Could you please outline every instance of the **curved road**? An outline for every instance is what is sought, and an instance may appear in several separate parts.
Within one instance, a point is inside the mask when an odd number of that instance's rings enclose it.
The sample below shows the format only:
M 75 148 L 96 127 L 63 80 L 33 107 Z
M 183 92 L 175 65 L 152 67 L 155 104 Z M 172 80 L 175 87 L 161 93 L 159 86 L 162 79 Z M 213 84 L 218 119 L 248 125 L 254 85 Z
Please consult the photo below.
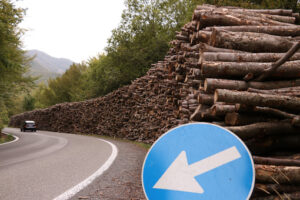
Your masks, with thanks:
M 41 200 L 54 199 L 66 191 L 83 181 L 94 173 L 102 166 L 107 164 L 106 162 L 111 156 L 113 151 L 112 147 L 109 143 L 90 137 L 78 135 L 41 131 L 35 133 L 27 132 L 20 132 L 19 129 L 6 128 L 2 132 L 12 134 L 20 138 L 19 140 L 8 144 L 0 145 L 0 200 L 16 200 L 20 199 L 25 200 Z

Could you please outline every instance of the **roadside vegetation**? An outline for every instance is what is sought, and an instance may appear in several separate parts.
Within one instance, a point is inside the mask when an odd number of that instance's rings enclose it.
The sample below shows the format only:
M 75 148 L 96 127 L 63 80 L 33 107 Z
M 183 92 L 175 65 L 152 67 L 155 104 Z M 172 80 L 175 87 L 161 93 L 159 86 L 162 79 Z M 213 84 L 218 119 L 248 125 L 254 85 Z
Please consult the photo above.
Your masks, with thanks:
M 95 134 L 91 134 L 75 133 L 81 135 L 94 137 L 102 139 L 114 140 L 119 141 L 131 143 L 136 145 L 146 150 L 149 150 L 150 149 L 152 145 L 150 144 L 148 144 L 141 142 L 134 141 L 121 138 L 118 138 L 106 136 Z
M 112 31 L 112 35 L 108 40 L 108 44 L 105 49 L 105 53 L 100 55 L 80 64 L 75 64 L 60 77 L 48 81 L 48 85 L 41 85 L 31 94 L 35 101 L 34 108 L 44 108 L 59 103 L 66 102 L 79 101 L 102 96 L 118 88 L 131 83 L 132 80 L 145 74 L 153 63 L 163 59 L 170 46 L 169 42 L 174 39 L 176 33 L 186 22 L 190 21 L 194 10 L 197 5 L 205 3 L 221 5 L 239 6 L 247 8 L 291 8 L 297 11 L 297 0 L 196 0 L 148 0 L 144 1 L 138 0 L 125 0 L 126 9 L 123 12 L 120 25 Z
M 7 123 L 11 115 L 40 108 L 48 107 L 57 103 L 79 101 L 102 96 L 118 88 L 131 83 L 132 80 L 145 74 L 151 66 L 151 64 L 163 59 L 170 46 L 169 42 L 174 38 L 176 33 L 182 25 L 191 19 L 194 10 L 197 5 L 205 3 L 220 5 L 240 6 L 246 8 L 282 8 L 298 10 L 297 4 L 297 0 L 143 0 L 128 0 L 124 1 L 126 7 L 122 14 L 122 18 L 119 26 L 113 30 L 104 53 L 79 64 L 74 64 L 61 76 L 54 79 L 49 79 L 47 85 L 43 84 L 34 87 L 34 79 L 24 75 L 28 69 L 28 62 L 25 58 L 21 40 L 23 32 L 18 26 L 23 19 L 25 11 L 15 7 L 12 0 L 2 0 L 0 3 L 0 45 L 0 128 Z
M 12 141 L 15 139 L 12 135 L 8 134 L 10 135 L 8 135 L 1 133 L 0 134 L 0 144 Z
M 18 103 L 16 102 L 21 94 L 28 92 L 30 92 L 29 88 L 33 85 L 33 79 L 30 77 L 24 75 L 28 69 L 28 61 L 25 57 L 22 48 L 21 36 L 23 35 L 23 30 L 18 27 L 19 23 L 23 20 L 24 13 L 23 9 L 16 8 L 10 0 L 1 0 L 0 3 L 0 71 L 0 130 L 3 128 L 4 124 L 7 124 L 10 116 L 15 113 L 22 110 L 16 109 Z

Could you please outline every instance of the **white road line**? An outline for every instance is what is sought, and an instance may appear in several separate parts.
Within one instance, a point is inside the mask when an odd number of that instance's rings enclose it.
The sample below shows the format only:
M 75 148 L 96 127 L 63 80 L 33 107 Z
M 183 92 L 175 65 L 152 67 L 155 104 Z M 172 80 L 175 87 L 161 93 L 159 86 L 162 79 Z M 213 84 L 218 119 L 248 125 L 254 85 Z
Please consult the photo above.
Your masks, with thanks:
M 71 198 L 72 197 L 81 190 L 88 186 L 93 181 L 98 177 L 102 175 L 112 164 L 117 156 L 118 152 L 118 150 L 116 146 L 112 143 L 108 141 L 100 139 L 98 139 L 109 144 L 112 148 L 112 152 L 110 156 L 107 160 L 97 171 L 80 183 L 73 187 L 68 190 L 55 198 L 52 200 L 66 200 Z
M 12 135 L 15 139 L 13 141 L 7 142 L 0 144 L 0 146 L 3 145 L 9 144 L 15 142 L 19 140 L 19 137 L 18 137 L 14 135 Z M 11 134 L 3 131 L 1 132 L 5 134 L 7 134 L 5 135 Z

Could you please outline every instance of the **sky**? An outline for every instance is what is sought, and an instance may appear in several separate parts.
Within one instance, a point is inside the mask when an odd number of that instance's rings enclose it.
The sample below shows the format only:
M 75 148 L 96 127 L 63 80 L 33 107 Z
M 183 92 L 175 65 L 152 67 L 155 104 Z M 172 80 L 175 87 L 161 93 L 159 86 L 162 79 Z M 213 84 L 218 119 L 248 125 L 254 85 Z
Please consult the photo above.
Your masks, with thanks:
M 22 38 L 24 49 L 28 50 L 35 49 L 43 51 L 52 56 L 60 58 L 66 58 L 78 63 L 98 55 L 99 53 L 103 53 L 107 44 L 107 40 L 111 35 L 111 31 L 115 28 L 117 28 L 121 20 L 121 15 L 124 8 L 124 0 L 21 0 L 16 2 L 17 7 L 27 8 L 26 14 L 23 21 L 19 27 L 27 29 L 27 30 Z

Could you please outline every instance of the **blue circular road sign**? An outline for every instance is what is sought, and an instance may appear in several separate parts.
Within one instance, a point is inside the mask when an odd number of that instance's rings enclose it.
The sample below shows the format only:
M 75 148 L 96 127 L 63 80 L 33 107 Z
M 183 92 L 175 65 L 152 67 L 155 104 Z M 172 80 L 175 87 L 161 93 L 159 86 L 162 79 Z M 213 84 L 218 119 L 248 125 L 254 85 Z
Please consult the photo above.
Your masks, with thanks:
M 153 144 L 146 157 L 144 162 L 142 176 L 143 188 L 148 200 L 209 200 L 218 200 L 222 199 L 239 200 L 249 200 L 254 187 L 255 173 L 253 161 L 250 152 L 242 141 L 234 134 L 226 129 L 212 124 L 204 123 L 191 123 L 174 128 L 163 135 Z

